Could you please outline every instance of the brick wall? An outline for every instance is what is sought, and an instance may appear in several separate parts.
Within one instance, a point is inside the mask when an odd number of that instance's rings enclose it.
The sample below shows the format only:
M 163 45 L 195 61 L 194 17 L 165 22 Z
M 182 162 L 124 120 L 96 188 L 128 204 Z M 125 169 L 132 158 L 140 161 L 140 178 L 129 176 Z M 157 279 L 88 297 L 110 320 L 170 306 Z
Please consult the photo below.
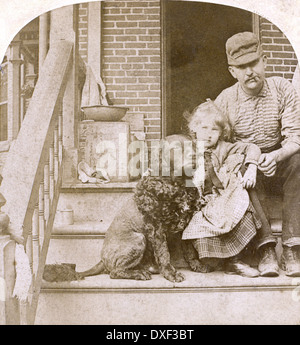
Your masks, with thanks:
M 106 85 L 109 97 L 114 105 L 126 106 L 130 109 L 127 114 L 128 118 L 132 118 L 132 127 L 139 119 L 144 119 L 144 128 L 146 135 L 146 140 L 151 140 L 160 139 L 161 133 L 161 106 L 160 63 L 161 59 L 160 36 L 160 2 L 156 0 L 149 0 L 147 1 L 107 1 L 103 2 L 103 19 L 102 54 L 103 58 L 102 65 L 102 76 Z
M 80 5 L 79 3 L 78 14 L 78 33 L 79 49 L 79 53 L 84 61 L 87 62 L 88 46 L 88 3 L 81 3 Z
M 275 25 L 264 18 L 260 18 L 260 37 L 264 52 L 265 52 L 268 57 L 268 63 L 266 76 L 280 76 L 292 81 L 296 66 L 298 62 L 296 55 L 289 41 L 281 30 Z
M 141 1 L 135 0 L 104 0 L 102 4 L 102 77 L 106 85 L 109 98 L 114 105 L 125 106 L 129 108 L 126 118 L 130 123 L 133 130 L 142 125 L 146 135 L 146 140 L 153 140 L 160 139 L 161 135 L 161 18 L 160 0 L 154 0 Z M 264 18 L 260 18 L 260 36 L 264 51 L 268 57 L 267 76 L 283 76 L 291 81 L 298 62 L 294 51 L 289 41 L 279 28 Z M 79 51 L 83 59 L 87 62 L 88 10 L 88 3 L 81 3 L 79 7 L 79 23 L 78 27 L 79 43 Z

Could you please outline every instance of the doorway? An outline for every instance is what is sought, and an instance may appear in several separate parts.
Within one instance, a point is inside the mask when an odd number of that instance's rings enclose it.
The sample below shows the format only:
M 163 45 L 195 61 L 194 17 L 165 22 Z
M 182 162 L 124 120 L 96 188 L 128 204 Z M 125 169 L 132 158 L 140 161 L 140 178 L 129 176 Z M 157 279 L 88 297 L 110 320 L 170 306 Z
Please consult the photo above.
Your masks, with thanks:
M 225 48 L 225 41 L 235 33 L 243 31 L 253 31 L 253 17 L 251 12 L 228 6 L 200 2 L 180 1 L 171 1 L 167 0 L 162 2 L 163 28 L 163 129 L 163 136 L 183 132 L 185 125 L 183 115 L 184 111 L 190 111 L 196 106 L 208 98 L 214 99 L 222 90 L 235 82 L 228 70 Z

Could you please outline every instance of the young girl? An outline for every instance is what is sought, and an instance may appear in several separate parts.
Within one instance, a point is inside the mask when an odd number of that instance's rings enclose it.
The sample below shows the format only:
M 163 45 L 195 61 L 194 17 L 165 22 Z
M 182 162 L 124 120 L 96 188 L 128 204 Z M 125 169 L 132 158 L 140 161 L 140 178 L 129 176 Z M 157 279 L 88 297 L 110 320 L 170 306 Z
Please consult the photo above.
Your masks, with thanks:
M 226 259 L 223 262 L 225 270 L 229 273 L 239 274 L 243 276 L 252 277 L 259 276 L 259 272 L 245 263 L 240 259 L 241 253 L 254 237 L 257 229 L 261 226 L 260 220 L 255 215 L 255 211 L 251 203 L 246 188 L 253 188 L 256 183 L 257 163 L 260 156 L 260 150 L 256 145 L 239 142 L 235 143 L 225 142 L 229 133 L 229 126 L 223 115 L 212 101 L 208 100 L 194 109 L 189 120 L 189 129 L 195 134 L 198 147 L 204 148 L 204 153 L 198 152 L 199 160 L 193 178 L 193 183 L 198 189 L 204 205 L 201 210 L 195 214 L 183 233 L 182 240 L 192 240 L 193 244 L 199 255 L 199 259 L 209 263 L 206 258 Z M 240 170 L 242 167 L 247 169 L 242 177 Z

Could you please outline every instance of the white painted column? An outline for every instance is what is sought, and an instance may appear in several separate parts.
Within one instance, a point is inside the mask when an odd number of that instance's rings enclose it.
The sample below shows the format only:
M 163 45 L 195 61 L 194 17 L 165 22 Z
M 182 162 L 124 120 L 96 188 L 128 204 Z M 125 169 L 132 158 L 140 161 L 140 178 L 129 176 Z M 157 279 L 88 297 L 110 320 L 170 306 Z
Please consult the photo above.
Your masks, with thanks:
M 260 29 L 259 18 L 260 18 L 258 14 L 252 13 L 252 28 L 253 32 L 258 38 L 259 40 L 260 38 Z
M 40 71 L 47 54 L 48 48 L 48 13 L 44 13 L 46 14 L 42 14 L 39 18 L 39 71 Z
M 88 63 L 92 68 L 94 72 L 97 76 L 101 76 L 101 2 L 99 1 L 97 2 L 90 2 L 88 5 Z
M 17 136 L 19 131 L 20 125 L 20 66 L 23 62 L 20 56 L 20 41 L 15 40 L 11 42 L 9 49 L 9 53 L 8 60 L 9 61 L 8 68 L 8 107 L 7 111 L 8 129 L 8 141 L 14 140 Z

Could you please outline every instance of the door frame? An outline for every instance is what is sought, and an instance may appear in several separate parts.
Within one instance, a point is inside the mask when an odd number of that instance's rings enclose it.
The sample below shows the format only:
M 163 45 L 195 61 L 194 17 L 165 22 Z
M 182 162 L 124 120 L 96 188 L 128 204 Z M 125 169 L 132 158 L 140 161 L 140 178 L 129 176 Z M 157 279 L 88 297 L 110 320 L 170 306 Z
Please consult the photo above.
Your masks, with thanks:
M 169 104 L 171 100 L 170 88 L 167 86 L 170 85 L 170 80 L 169 69 L 167 68 L 168 60 L 167 54 L 169 41 L 167 38 L 166 25 L 166 8 L 167 8 L 165 0 L 160 0 L 161 4 L 161 138 L 165 138 L 168 134 L 168 122 L 167 109 L 170 109 Z M 258 14 L 252 13 L 252 29 L 259 39 L 260 37 L 260 17 Z

